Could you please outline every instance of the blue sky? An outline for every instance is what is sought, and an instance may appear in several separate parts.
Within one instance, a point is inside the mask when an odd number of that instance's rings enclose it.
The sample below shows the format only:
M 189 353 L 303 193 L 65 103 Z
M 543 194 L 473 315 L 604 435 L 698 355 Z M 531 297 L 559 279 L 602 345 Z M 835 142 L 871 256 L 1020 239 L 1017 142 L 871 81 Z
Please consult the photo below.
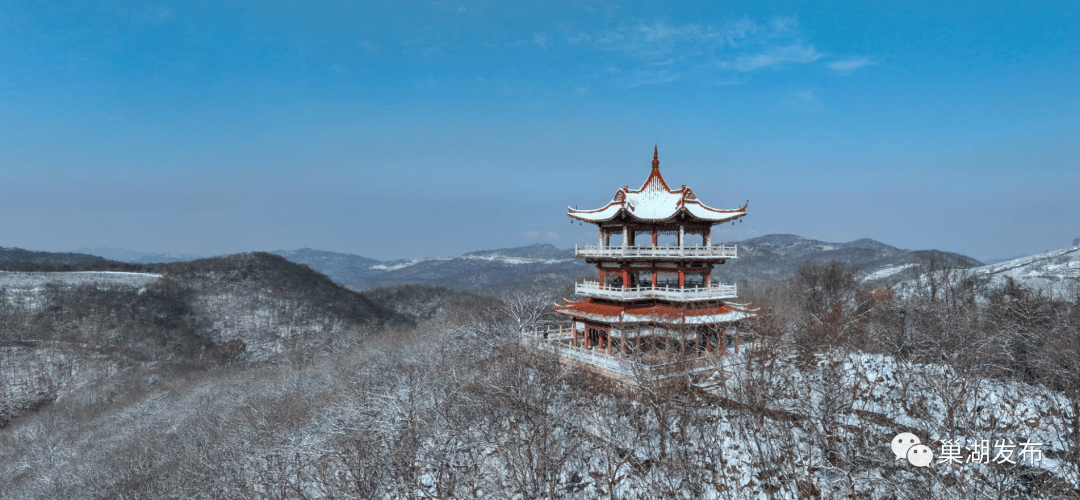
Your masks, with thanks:
M 467 251 L 547 242 L 562 247 L 593 241 L 595 228 L 569 224 L 564 207 L 599 208 L 623 185 L 639 186 L 649 172 L 653 144 L 659 145 L 662 170 L 671 185 L 689 184 L 706 204 L 723 209 L 751 202 L 745 223 L 723 227 L 720 240 L 737 240 L 781 231 L 835 242 L 870 237 L 902 248 L 940 248 L 987 259 L 1067 247 L 1080 231 L 1080 2 L 1017 2 L 625 2 L 24 2 L 0 3 L 0 245 L 55 251 L 98 246 L 200 254 L 310 247 L 388 259 L 456 255 Z

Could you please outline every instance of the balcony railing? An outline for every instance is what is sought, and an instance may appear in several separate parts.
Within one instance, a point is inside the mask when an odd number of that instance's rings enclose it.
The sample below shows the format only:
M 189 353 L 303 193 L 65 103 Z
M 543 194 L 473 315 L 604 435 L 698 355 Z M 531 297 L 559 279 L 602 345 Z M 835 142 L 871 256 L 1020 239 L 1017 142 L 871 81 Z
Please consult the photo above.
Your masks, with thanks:
M 662 246 L 617 246 L 585 245 L 583 246 L 575 246 L 575 257 L 613 257 L 636 258 L 664 258 L 693 257 L 705 259 L 730 258 L 737 258 L 737 245 L 683 246 L 674 245 Z
M 619 348 L 615 348 L 608 352 L 597 347 L 589 348 L 574 345 L 566 340 L 573 336 L 573 329 L 561 328 L 557 331 L 531 332 L 523 336 L 523 341 L 535 348 L 551 352 L 566 361 L 585 363 L 593 366 L 606 376 L 630 382 L 637 380 L 662 378 L 689 373 L 705 369 L 716 369 L 725 366 L 726 349 L 717 352 L 710 356 L 702 353 L 679 360 L 669 361 L 652 360 L 645 356 L 640 356 L 633 353 L 624 356 Z
M 716 282 L 710 283 L 708 287 L 685 288 L 653 287 L 649 286 L 641 287 L 602 286 L 598 281 L 586 281 L 575 285 L 575 293 L 592 297 L 621 300 L 654 299 L 661 299 L 678 301 L 701 300 L 724 299 L 737 297 L 737 289 L 735 284 L 726 285 Z

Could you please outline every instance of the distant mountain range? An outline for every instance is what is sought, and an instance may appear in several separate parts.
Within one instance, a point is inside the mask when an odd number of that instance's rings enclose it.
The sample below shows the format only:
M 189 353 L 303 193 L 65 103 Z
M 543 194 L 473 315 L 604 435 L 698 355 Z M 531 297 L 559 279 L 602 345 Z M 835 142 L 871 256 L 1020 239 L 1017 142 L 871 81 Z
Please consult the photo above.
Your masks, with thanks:
M 33 251 L 16 248 L 10 248 L 0 247 L 0 261 L 35 262 L 59 262 L 67 264 L 86 263 L 96 262 L 106 260 L 99 256 L 83 253 L 74 252 L 64 253 L 55 252 Z
M 359 290 L 406 284 L 423 284 L 443 286 L 453 289 L 492 293 L 507 289 L 535 284 L 550 286 L 566 285 L 577 279 L 595 274 L 595 267 L 573 257 L 573 249 L 560 249 L 549 244 L 535 244 L 531 246 L 471 252 L 458 257 L 403 260 L 380 262 L 357 256 L 348 256 L 358 262 L 376 262 L 365 269 L 360 266 L 329 266 L 316 258 L 321 252 L 310 250 L 303 254 L 276 253 L 296 262 L 306 264 L 348 287 Z M 979 261 L 965 255 L 935 250 L 904 250 L 868 238 L 845 243 L 829 243 L 793 235 L 778 234 L 759 237 L 739 242 L 739 257 L 717 267 L 714 277 L 726 282 L 744 282 L 748 280 L 782 278 L 804 263 L 838 261 L 857 267 L 866 275 L 882 270 L 901 268 L 918 259 L 937 254 L 955 263 L 958 267 L 969 268 L 981 265 Z
M 546 286 L 556 286 L 568 284 L 576 278 L 594 273 L 595 268 L 574 257 L 572 249 L 559 249 L 549 244 L 537 244 L 523 247 L 473 252 L 457 257 L 384 262 L 373 266 L 367 273 L 345 278 L 341 283 L 353 289 L 362 290 L 405 284 L 423 284 L 441 286 L 453 289 L 490 293 L 535 284 Z
M 335 282 L 342 283 L 347 279 L 379 273 L 380 271 L 371 269 L 382 262 L 363 256 L 306 248 L 296 250 L 276 250 L 269 253 L 281 256 L 292 262 L 307 265 L 312 269 L 327 275 Z
M 139 264 L 165 263 L 198 260 L 206 256 L 184 254 L 166 253 L 157 254 L 146 252 L 107 247 L 91 248 L 84 247 L 73 251 L 76 252 L 97 256 L 110 260 Z
M 983 261 L 984 265 L 988 265 L 1000 263 L 1020 259 L 1030 255 L 1024 254 L 1018 254 L 1010 257 L 985 259 Z
M 914 261 L 936 255 L 941 257 L 961 268 L 970 268 L 982 265 L 978 260 L 961 254 L 936 250 L 908 250 L 895 247 L 870 239 L 861 239 L 845 243 L 830 243 L 788 234 L 773 234 L 754 238 L 738 242 L 738 258 L 730 260 L 724 265 L 718 267 L 714 274 L 719 279 L 726 282 L 741 282 L 749 280 L 780 278 L 794 272 L 798 267 L 807 262 L 824 263 L 838 261 L 858 268 L 863 275 L 870 275 L 884 270 L 902 268 Z
M 325 274 L 335 282 L 356 290 L 364 290 L 407 284 L 420 284 L 487 293 L 536 284 L 546 286 L 566 285 L 582 277 L 593 276 L 595 268 L 573 257 L 573 249 L 561 249 L 549 244 L 535 244 L 530 246 L 470 252 L 457 257 L 383 261 L 356 255 L 305 248 L 270 252 Z M 745 282 L 751 280 L 784 278 L 804 263 L 838 261 L 854 266 L 871 279 L 885 281 L 918 259 L 938 254 L 963 269 L 977 267 L 983 263 L 965 255 L 935 250 L 905 250 L 870 239 L 861 239 L 845 243 L 831 243 L 788 234 L 773 234 L 738 242 L 738 257 L 717 268 L 713 277 L 725 282 Z M 43 255 L 57 255 L 69 259 L 93 259 L 101 257 L 124 262 L 146 264 L 196 260 L 200 256 L 177 254 L 158 254 L 111 248 L 81 248 L 77 254 L 51 254 L 14 249 L 2 249 L 12 256 L 6 259 L 0 252 L 0 260 L 44 259 Z

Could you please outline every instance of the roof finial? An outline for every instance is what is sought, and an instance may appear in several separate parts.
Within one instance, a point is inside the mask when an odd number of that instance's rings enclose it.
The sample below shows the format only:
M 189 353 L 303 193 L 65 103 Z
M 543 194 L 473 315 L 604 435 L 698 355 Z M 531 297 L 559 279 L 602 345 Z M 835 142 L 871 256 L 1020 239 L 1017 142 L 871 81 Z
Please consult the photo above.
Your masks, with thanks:
M 654 145 L 654 157 L 652 163 L 653 170 L 654 169 L 658 169 L 659 165 L 658 154 L 658 149 L 656 145 Z

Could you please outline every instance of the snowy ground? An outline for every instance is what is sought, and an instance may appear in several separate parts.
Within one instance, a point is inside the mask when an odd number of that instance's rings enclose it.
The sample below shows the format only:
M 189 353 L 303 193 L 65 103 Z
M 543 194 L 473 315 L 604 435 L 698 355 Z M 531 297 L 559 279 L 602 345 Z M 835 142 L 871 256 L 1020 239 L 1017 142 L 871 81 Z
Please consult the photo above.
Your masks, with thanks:
M 962 485 L 982 484 L 983 478 L 1006 478 L 1020 470 L 1047 475 L 1064 484 L 1078 484 L 1076 467 L 1057 458 L 1071 453 L 1068 434 L 1073 415 L 1070 401 L 1062 393 L 1016 381 L 983 378 L 961 373 L 946 365 L 909 363 L 886 355 L 855 353 L 818 355 L 815 365 L 797 370 L 793 359 L 776 364 L 788 369 L 770 370 L 771 385 L 780 388 L 767 403 L 773 422 L 725 443 L 732 455 L 742 453 L 764 434 L 770 443 L 789 442 L 795 447 L 783 450 L 786 456 L 801 457 L 797 462 L 808 464 L 805 476 L 819 486 L 830 484 L 826 462 L 819 459 L 832 453 L 846 453 L 889 466 L 868 469 L 863 485 L 885 482 L 892 473 L 917 478 L 922 471 L 903 460 L 893 460 L 889 441 L 900 432 L 913 432 L 934 454 L 928 471 L 940 478 L 951 477 Z M 730 389 L 745 384 L 760 384 L 762 373 L 747 364 L 726 371 L 727 380 L 712 379 L 701 385 L 716 396 L 742 399 L 740 391 Z M 747 466 L 737 481 L 745 498 L 769 498 L 755 479 L 762 469 Z M 818 449 L 822 445 L 810 436 L 832 434 L 831 443 L 863 443 L 851 449 Z M 989 442 L 992 456 L 981 462 L 971 460 L 973 450 L 982 442 Z M 1033 443 L 1030 455 L 1021 456 L 1022 443 Z M 1014 464 L 996 455 L 1009 448 Z M 946 446 L 954 440 L 960 446 L 947 455 Z M 749 455 L 742 458 L 750 464 L 765 457 Z M 809 439 L 783 439 L 783 432 Z M 866 490 L 865 496 L 877 498 L 879 494 Z M 797 423 L 793 427 L 784 422 L 788 417 Z M 785 397 L 783 387 L 792 389 Z
M 123 285 L 135 287 L 143 287 L 161 278 L 160 274 L 119 272 L 0 272 L 0 290 L 7 289 L 37 289 L 49 284 L 65 286 L 79 286 L 89 284 L 100 284 Z
M 913 264 L 905 264 L 903 265 L 886 267 L 869 274 L 862 279 L 865 281 L 876 281 L 891 278 L 895 279 L 901 273 L 913 266 Z
M 1070 282 L 1074 284 L 1080 280 L 1080 246 L 1044 253 L 995 264 L 979 267 L 972 270 L 976 275 L 988 277 L 992 287 L 1004 285 L 1007 278 L 1011 278 L 1017 282 L 1033 289 L 1055 294 L 1064 292 Z

